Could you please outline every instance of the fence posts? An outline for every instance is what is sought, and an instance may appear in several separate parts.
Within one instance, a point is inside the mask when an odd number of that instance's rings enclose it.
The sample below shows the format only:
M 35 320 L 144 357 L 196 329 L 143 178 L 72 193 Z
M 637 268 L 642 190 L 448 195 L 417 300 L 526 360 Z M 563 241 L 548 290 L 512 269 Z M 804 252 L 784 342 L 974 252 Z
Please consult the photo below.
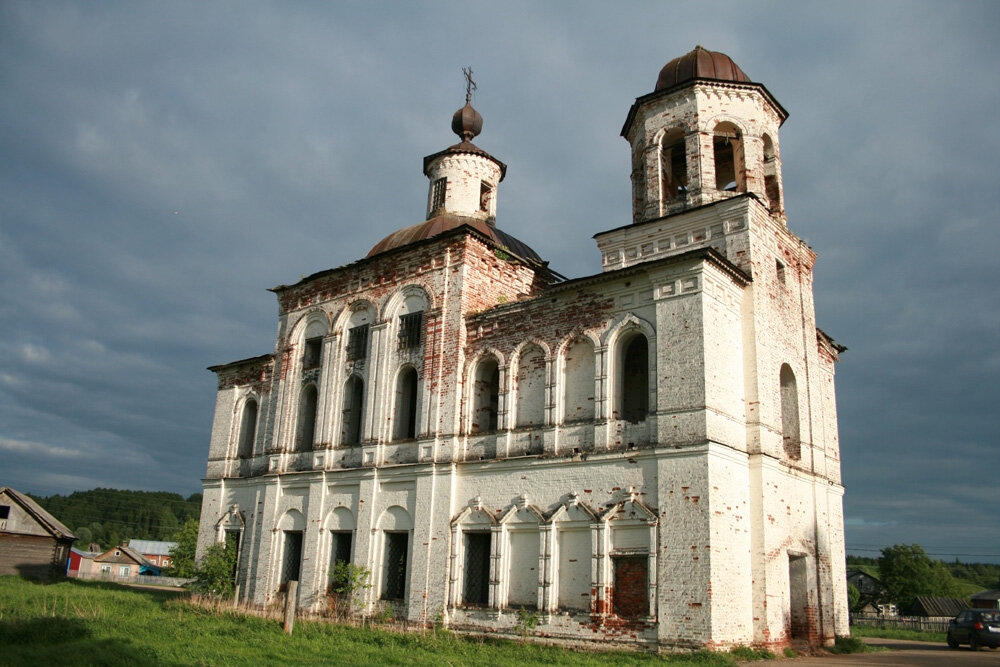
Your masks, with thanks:
M 293 630 L 294 620 L 297 603 L 297 590 L 298 582 L 293 580 L 287 582 L 286 602 L 284 620 L 284 633 L 291 635 Z

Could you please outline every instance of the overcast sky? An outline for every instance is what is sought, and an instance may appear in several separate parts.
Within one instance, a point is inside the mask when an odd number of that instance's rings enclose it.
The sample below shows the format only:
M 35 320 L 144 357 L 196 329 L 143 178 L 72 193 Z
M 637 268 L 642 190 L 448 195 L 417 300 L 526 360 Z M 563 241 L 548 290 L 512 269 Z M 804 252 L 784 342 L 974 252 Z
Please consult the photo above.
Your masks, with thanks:
M 557 270 L 573 278 L 601 271 L 593 234 L 631 222 L 628 144 L 618 135 L 632 100 L 652 90 L 660 67 L 699 44 L 729 54 L 754 81 L 762 82 L 790 113 L 780 136 L 789 227 L 816 250 L 815 296 L 818 325 L 849 349 L 836 371 L 849 551 L 868 556 L 887 544 L 917 542 L 942 557 L 1000 562 L 998 284 L 1000 144 L 1000 4 L 994 3 L 430 2 L 278 3 L 250 2 L 1 2 L 0 13 L 0 484 L 43 495 L 98 487 L 197 492 L 205 469 L 216 383 L 207 366 L 274 351 L 277 305 L 267 288 L 361 258 L 384 235 L 423 219 L 427 187 L 421 159 L 457 141 L 449 129 L 451 114 L 464 103 L 463 65 L 472 65 L 479 88 L 473 102 L 486 121 L 476 143 L 509 165 L 498 199 L 498 226 L 533 246 Z

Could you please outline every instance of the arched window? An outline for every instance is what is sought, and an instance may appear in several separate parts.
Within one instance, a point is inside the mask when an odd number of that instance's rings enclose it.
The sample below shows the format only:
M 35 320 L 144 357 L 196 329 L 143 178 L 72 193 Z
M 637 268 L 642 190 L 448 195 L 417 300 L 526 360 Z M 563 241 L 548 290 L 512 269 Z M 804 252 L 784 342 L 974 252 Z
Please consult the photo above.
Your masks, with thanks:
M 639 422 L 647 417 L 649 410 L 649 384 L 648 341 L 644 334 L 636 333 L 624 341 L 621 347 L 622 357 L 618 386 L 620 413 L 621 418 L 630 422 Z
M 594 347 L 589 339 L 581 337 L 574 341 L 566 350 L 564 357 L 564 422 L 584 421 L 593 419 L 595 415 L 595 376 Z
M 772 211 L 780 208 L 780 186 L 777 173 L 778 164 L 773 143 L 770 137 L 766 133 L 763 137 L 763 146 L 764 162 L 763 167 L 765 191 L 768 201 L 769 207 Z
M 341 444 L 350 445 L 360 444 L 362 435 L 364 392 L 364 381 L 356 375 L 352 375 L 347 381 L 344 387 L 342 421 Z
M 793 459 L 799 459 L 801 455 L 801 448 L 798 399 L 796 379 L 792 370 L 788 364 L 782 364 L 780 371 L 780 389 L 783 443 L 785 454 Z
M 418 380 L 416 370 L 411 366 L 405 366 L 398 374 L 396 383 L 393 437 L 396 440 L 412 439 L 416 437 L 417 431 L 417 410 Z
M 518 361 L 516 381 L 517 402 L 516 425 L 520 427 L 543 425 L 545 417 L 545 383 L 546 363 L 544 351 L 536 345 L 529 345 L 523 349 Z
M 256 400 L 252 398 L 248 398 L 244 404 L 241 421 L 239 435 L 239 441 L 237 455 L 242 458 L 251 456 L 253 451 L 254 444 L 258 411 L 258 405 Z
M 499 369 L 497 360 L 491 356 L 478 363 L 475 372 L 473 388 L 472 405 L 473 411 L 470 432 L 475 433 L 496 431 L 498 426 L 499 386 Z
M 684 132 L 681 128 L 674 128 L 665 133 L 661 143 L 661 159 L 660 166 L 662 199 L 667 202 L 682 198 L 686 195 L 688 188 L 686 145 Z
M 297 436 L 295 446 L 296 451 L 310 451 L 313 447 L 315 435 L 315 427 L 317 407 L 317 390 L 315 385 L 310 383 L 301 390 L 299 404 Z
M 744 155 L 742 137 L 738 128 L 730 122 L 723 122 L 716 126 L 714 133 L 714 152 L 716 179 L 716 189 L 733 192 L 745 192 Z

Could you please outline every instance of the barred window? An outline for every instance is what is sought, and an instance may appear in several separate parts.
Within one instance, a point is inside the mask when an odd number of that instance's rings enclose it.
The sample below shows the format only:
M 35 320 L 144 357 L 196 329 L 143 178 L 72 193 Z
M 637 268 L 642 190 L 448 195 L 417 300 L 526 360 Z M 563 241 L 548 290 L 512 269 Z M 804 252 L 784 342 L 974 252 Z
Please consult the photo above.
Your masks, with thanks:
M 317 337 L 306 340 L 302 361 L 304 370 L 318 368 L 321 364 L 322 337 Z
M 386 532 L 385 537 L 385 547 L 384 578 L 382 599 L 391 600 L 404 600 L 406 579 L 408 542 L 408 534 L 404 532 Z
M 367 342 L 369 325 L 366 324 L 349 329 L 348 333 L 347 352 L 347 360 L 353 360 L 364 359 L 367 353 Z
M 405 315 L 401 315 L 399 319 L 398 346 L 399 349 L 406 349 L 418 347 L 420 345 L 422 336 L 422 312 L 419 312 Z
M 433 182 L 432 191 L 431 212 L 433 212 L 444 207 L 447 185 L 447 178 L 439 178 Z
M 489 583 L 490 547 L 491 537 L 490 533 L 465 533 L 465 563 L 464 602 L 468 604 L 487 604 L 489 600 Z

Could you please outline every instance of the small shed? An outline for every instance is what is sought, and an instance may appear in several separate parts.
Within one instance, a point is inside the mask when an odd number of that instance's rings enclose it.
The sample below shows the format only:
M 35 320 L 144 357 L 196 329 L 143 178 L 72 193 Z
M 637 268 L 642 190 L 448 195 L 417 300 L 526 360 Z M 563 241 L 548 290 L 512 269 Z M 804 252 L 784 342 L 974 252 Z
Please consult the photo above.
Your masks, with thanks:
M 987 590 L 971 595 L 971 607 L 981 609 L 1000 609 L 1000 589 L 995 590 Z
M 913 605 L 907 610 L 908 615 L 927 617 L 946 618 L 952 618 L 968 608 L 967 601 L 957 598 L 953 598 L 933 596 L 917 596 L 914 601 Z
M 28 496 L 6 486 L 0 486 L 0 575 L 10 574 L 34 578 L 45 579 L 65 573 L 71 545 L 78 537 Z

